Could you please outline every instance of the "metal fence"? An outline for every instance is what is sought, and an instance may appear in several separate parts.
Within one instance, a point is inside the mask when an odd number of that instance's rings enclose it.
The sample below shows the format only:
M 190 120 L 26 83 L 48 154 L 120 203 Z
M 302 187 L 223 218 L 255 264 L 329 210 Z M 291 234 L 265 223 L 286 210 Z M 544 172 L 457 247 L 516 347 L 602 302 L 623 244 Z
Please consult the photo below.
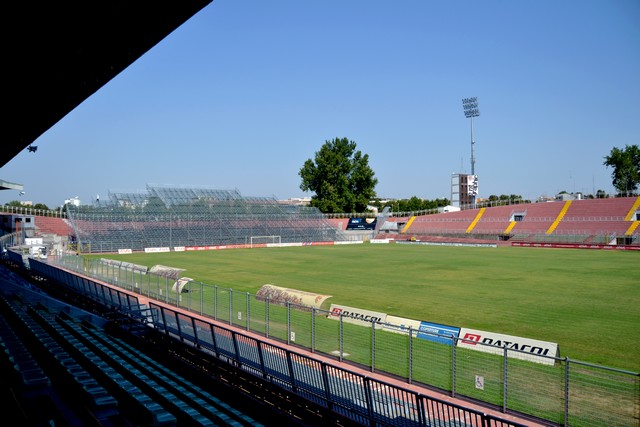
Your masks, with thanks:
M 430 396 L 379 380 L 303 354 L 291 347 L 269 343 L 262 339 L 243 333 L 236 328 L 226 327 L 212 321 L 207 322 L 176 309 L 162 306 L 154 302 L 145 307 L 141 306 L 137 297 L 124 291 L 58 268 L 34 259 L 30 269 L 38 274 L 51 279 L 102 305 L 117 309 L 122 313 L 147 324 L 187 344 L 262 378 L 360 424 L 369 426 L 424 427 L 526 427 L 523 424 L 448 401 Z
M 129 265 L 121 266 L 97 259 L 69 256 L 54 260 L 60 266 L 189 311 L 308 350 L 366 367 L 373 372 L 387 373 L 455 396 L 467 398 L 499 408 L 506 413 L 520 413 L 563 426 L 640 426 L 640 374 L 564 358 L 535 355 L 512 349 L 491 347 L 481 352 L 458 347 L 459 337 L 447 336 L 437 340 L 427 340 L 417 337 L 417 330 L 390 325 L 363 326 L 343 321 L 343 317 L 330 316 L 329 311 L 288 303 L 280 304 L 229 288 L 192 281 L 179 293 L 174 290 L 175 278 L 152 274 Z M 543 358 L 547 363 L 537 363 Z

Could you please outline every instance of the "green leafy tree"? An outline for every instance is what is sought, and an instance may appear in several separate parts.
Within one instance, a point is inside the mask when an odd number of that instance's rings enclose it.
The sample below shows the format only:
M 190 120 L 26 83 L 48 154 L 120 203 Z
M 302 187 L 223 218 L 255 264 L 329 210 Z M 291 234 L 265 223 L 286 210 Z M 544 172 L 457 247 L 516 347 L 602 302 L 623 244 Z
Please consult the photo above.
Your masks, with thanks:
M 511 194 L 512 195 L 501 194 L 500 196 L 494 195 L 490 195 L 487 200 L 493 205 L 506 205 L 516 203 L 526 202 L 521 195 Z
M 597 191 L 595 197 L 598 198 L 607 198 L 608 196 L 604 190 L 600 189 L 598 190 Z
M 369 156 L 356 149 L 356 143 L 345 138 L 336 138 L 331 141 L 325 141 L 320 150 L 315 153 L 315 158 L 306 160 L 299 172 L 301 179 L 300 188 L 304 191 L 311 191 L 315 193 L 312 197 L 310 205 L 316 207 L 325 213 L 335 213 L 364 212 L 370 200 L 375 197 L 375 187 L 378 181 L 368 163 Z
M 417 211 L 422 209 L 423 207 L 422 199 L 418 198 L 417 196 L 413 196 L 408 200 L 406 208 L 407 211 Z
M 624 149 L 620 149 L 616 147 L 612 149 L 609 155 L 604 157 L 604 166 L 613 168 L 612 175 L 612 183 L 618 194 L 627 196 L 634 194 L 640 183 L 640 149 L 638 145 L 626 145 Z
M 380 211 L 386 207 L 388 207 L 393 212 L 406 212 L 421 211 L 436 210 L 437 208 L 446 206 L 450 204 L 450 202 L 447 198 L 430 200 L 418 198 L 417 196 L 413 196 L 408 199 L 403 199 L 387 200 L 383 203 L 380 199 L 372 200 L 370 205 L 377 207 Z
M 5 206 L 29 208 L 39 210 L 49 210 L 48 206 L 47 205 L 42 203 L 38 203 L 31 205 L 24 204 L 24 202 L 18 200 L 15 200 L 5 203 Z

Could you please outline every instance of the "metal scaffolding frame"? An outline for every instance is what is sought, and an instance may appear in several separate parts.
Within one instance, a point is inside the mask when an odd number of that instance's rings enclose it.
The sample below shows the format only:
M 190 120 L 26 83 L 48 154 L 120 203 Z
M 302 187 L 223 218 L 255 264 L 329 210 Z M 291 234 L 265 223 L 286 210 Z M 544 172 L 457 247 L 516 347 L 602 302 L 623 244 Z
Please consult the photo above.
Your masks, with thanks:
M 197 187 L 147 185 L 146 191 L 129 193 L 110 192 L 108 201 L 90 206 L 79 206 L 67 205 L 68 218 L 74 230 L 77 242 L 84 252 L 114 252 L 124 248 L 139 252 L 147 248 L 165 248 L 224 245 L 241 245 L 249 243 L 251 236 L 280 236 L 281 243 L 346 241 L 345 233 L 335 228 L 317 208 L 279 203 L 275 198 L 261 197 L 243 197 L 239 191 Z

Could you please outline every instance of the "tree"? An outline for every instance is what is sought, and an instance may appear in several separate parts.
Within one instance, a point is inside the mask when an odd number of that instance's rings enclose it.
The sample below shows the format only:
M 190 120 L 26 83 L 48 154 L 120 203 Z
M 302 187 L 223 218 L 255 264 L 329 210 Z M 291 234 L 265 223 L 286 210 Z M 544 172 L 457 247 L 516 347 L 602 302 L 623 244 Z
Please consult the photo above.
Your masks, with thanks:
M 512 194 L 510 195 L 502 194 L 499 196 L 491 194 L 487 200 L 493 205 L 507 205 L 517 203 L 521 203 L 526 202 L 521 195 Z
M 383 203 L 380 199 L 371 200 L 371 205 L 377 207 L 380 211 L 386 207 L 389 207 L 392 212 L 408 212 L 421 211 L 436 210 L 437 208 L 446 206 L 450 204 L 449 200 L 445 198 L 432 200 L 422 199 L 416 196 L 413 196 L 408 199 L 397 199 L 387 200 Z
M 368 163 L 369 156 L 356 149 L 356 143 L 345 138 L 336 138 L 331 141 L 326 141 L 319 151 L 315 152 L 315 160 L 307 159 L 299 172 L 301 179 L 300 188 L 304 191 L 311 191 L 315 193 L 312 197 L 310 205 L 316 207 L 325 213 L 362 212 L 366 210 L 370 199 L 375 198 L 375 187 L 378 181 Z
M 5 203 L 5 206 L 18 207 L 28 208 L 36 210 L 49 210 L 48 206 L 47 205 L 42 203 L 30 204 L 26 204 L 23 202 L 18 200 L 15 200 Z
M 632 196 L 640 183 L 640 148 L 636 145 L 626 145 L 624 149 L 620 149 L 616 147 L 612 149 L 609 155 L 604 157 L 604 166 L 613 168 L 612 175 L 612 183 L 619 195 Z

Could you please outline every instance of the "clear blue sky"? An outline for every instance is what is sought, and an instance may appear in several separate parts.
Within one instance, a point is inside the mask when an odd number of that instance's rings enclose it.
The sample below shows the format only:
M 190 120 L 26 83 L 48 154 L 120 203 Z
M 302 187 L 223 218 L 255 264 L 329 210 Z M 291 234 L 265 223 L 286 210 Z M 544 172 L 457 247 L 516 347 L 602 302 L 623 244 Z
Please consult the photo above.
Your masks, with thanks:
M 20 197 L 17 191 L 0 191 L 0 203 L 21 199 L 57 207 L 74 195 L 89 204 L 98 195 L 105 201 L 109 191 L 143 191 L 148 183 L 238 189 L 243 196 L 273 196 L 280 199 L 312 195 L 301 191 L 298 172 L 306 159 L 312 158 L 326 140 L 347 136 L 366 155 L 378 179 L 377 195 L 390 198 L 449 198 L 451 173 L 471 173 L 470 122 L 464 116 L 461 98 L 478 96 L 481 116 L 474 120 L 476 172 L 479 176 L 479 196 L 518 194 L 531 199 L 563 191 L 591 193 L 599 188 L 612 193 L 611 172 L 602 163 L 613 147 L 640 144 L 640 6 L 639 0 L 523 1 L 346 0 L 215 0 L 36 140 L 37 153 L 22 152 L 0 170 L 0 179 L 24 184 L 26 194 Z

